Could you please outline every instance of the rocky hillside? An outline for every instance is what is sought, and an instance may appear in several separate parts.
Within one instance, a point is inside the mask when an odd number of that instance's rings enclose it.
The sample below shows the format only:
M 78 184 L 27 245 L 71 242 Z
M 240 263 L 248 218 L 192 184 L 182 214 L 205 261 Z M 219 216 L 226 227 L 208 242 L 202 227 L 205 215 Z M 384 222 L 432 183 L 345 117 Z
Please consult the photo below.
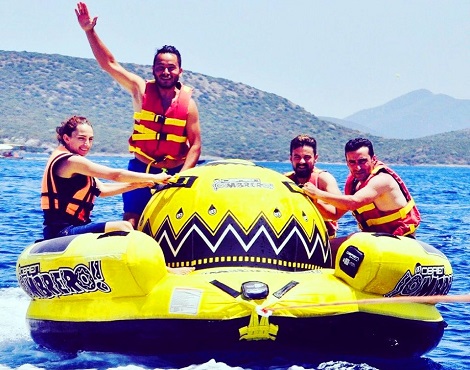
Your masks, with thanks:
M 340 124 L 320 119 L 294 103 L 274 94 L 258 90 L 243 84 L 195 73 L 185 70 L 183 82 L 195 88 L 194 96 L 199 107 L 203 139 L 203 156 L 276 161 L 287 161 L 290 141 L 298 133 L 307 133 L 316 137 L 319 144 L 320 162 L 343 162 L 344 143 L 351 138 L 367 135 L 374 143 L 378 154 L 384 161 L 414 164 L 470 164 L 470 152 L 462 150 L 470 144 L 470 134 L 466 131 L 459 132 L 424 140 L 387 140 L 348 128 Z M 94 124 L 95 132 L 94 152 L 127 153 L 127 139 L 132 127 L 132 110 L 130 97 L 105 73 L 97 65 L 95 60 L 37 53 L 0 51 L 0 109 L 2 113 L 3 123 L 0 127 L 0 142 L 12 142 L 26 145 L 31 148 L 51 148 L 56 145 L 55 128 L 62 120 L 73 114 L 86 115 Z M 151 66 L 124 64 L 127 68 L 146 78 L 151 78 Z

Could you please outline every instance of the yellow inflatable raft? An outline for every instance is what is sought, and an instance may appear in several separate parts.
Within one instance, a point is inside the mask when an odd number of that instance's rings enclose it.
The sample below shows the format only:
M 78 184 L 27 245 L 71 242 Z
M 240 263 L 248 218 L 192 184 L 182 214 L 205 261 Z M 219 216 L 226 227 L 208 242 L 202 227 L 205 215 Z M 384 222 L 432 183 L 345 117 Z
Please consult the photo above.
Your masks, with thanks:
M 140 230 L 128 233 L 86 234 L 38 242 L 26 248 L 17 261 L 18 283 L 32 299 L 26 316 L 32 336 L 37 343 L 51 348 L 71 351 L 90 350 L 161 354 L 203 351 L 212 356 L 219 351 L 227 352 L 284 353 L 289 350 L 324 353 L 363 354 L 398 357 L 421 356 L 439 343 L 446 325 L 437 308 L 432 304 L 395 302 L 392 297 L 448 294 L 452 280 L 452 269 L 446 257 L 434 248 L 414 239 L 367 233 L 355 233 L 340 246 L 334 265 L 324 224 L 313 203 L 291 182 L 276 172 L 242 161 L 219 161 L 186 171 L 171 185 L 156 193 L 148 205 L 140 222 Z M 167 267 L 193 266 L 196 270 L 184 276 L 167 271 Z M 382 297 L 384 303 L 370 304 L 363 300 Z

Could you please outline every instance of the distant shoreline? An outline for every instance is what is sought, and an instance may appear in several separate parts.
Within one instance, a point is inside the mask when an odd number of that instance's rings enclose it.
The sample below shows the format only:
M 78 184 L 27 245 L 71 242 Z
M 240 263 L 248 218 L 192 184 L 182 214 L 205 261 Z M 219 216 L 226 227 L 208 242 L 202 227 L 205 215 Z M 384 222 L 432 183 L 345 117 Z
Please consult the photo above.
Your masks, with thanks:
M 466 168 L 470 168 L 470 165 L 450 164 L 414 164 L 392 163 L 386 163 L 388 166 L 393 167 L 399 166 L 404 167 L 445 167 Z M 87 157 L 110 157 L 129 158 L 133 157 L 130 153 L 117 153 L 99 152 L 94 153 L 90 153 Z M 226 158 L 210 156 L 201 156 L 201 160 L 208 162 L 220 160 L 233 159 L 243 159 L 241 158 Z M 284 161 L 278 161 L 274 160 L 272 161 L 262 160 L 244 159 L 256 163 L 283 163 L 287 164 L 291 163 L 288 160 Z M 320 167 L 323 165 L 342 165 L 346 166 L 345 162 L 317 162 L 318 166 Z M 45 153 L 29 152 L 30 154 L 43 156 L 45 155 L 49 155 L 49 153 Z

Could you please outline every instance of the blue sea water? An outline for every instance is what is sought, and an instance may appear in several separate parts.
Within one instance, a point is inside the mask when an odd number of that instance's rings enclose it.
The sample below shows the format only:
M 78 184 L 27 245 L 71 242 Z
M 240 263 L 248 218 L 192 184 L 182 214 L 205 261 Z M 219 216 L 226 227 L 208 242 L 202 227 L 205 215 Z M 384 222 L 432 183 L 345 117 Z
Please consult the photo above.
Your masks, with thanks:
M 329 370 L 348 369 L 446 369 L 470 369 L 470 303 L 437 304 L 448 326 L 438 347 L 421 358 L 409 360 L 383 360 L 371 358 L 313 358 L 311 362 L 304 363 L 274 355 L 272 360 L 242 362 L 240 356 L 229 361 L 214 358 L 206 362 L 199 362 L 195 359 L 190 365 L 184 365 L 154 356 L 134 356 L 110 353 L 84 352 L 73 354 L 52 351 L 36 345 L 30 338 L 25 319 L 29 299 L 18 286 L 15 275 L 16 261 L 23 248 L 41 237 L 42 215 L 39 208 L 40 181 L 47 157 L 43 155 L 30 155 L 21 160 L 0 160 L 0 272 L 0 369 L 197 369 L 325 369 Z M 469 262 L 468 256 L 470 252 L 470 167 L 424 167 L 394 166 L 395 170 L 402 176 L 413 194 L 421 212 L 423 220 L 418 232 L 418 238 L 438 248 L 449 258 L 454 270 L 454 281 L 450 295 L 466 294 L 470 291 Z M 98 199 L 94 212 L 94 220 L 120 219 L 122 210 L 121 196 Z M 326 169 L 336 177 L 341 187 L 348 172 L 346 166 L 342 164 L 320 164 L 319 167 Z M 90 156 L 93 160 L 109 166 L 126 168 L 128 157 Z M 355 222 L 349 214 L 340 221 L 340 236 L 356 230 Z M 290 163 L 263 162 L 258 164 L 283 173 L 290 169 Z

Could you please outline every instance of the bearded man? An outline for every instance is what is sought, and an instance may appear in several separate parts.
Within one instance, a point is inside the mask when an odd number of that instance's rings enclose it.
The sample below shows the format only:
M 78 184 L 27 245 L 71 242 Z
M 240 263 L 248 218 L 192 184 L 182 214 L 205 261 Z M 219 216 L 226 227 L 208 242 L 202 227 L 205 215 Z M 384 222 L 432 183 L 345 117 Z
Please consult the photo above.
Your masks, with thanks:
M 330 193 L 337 194 L 342 194 L 333 175 L 326 171 L 316 168 L 314 164 L 318 161 L 317 146 L 315 138 L 303 134 L 295 137 L 290 144 L 290 160 L 294 171 L 284 174 L 302 188 L 307 182 L 312 184 L 316 187 Z M 335 238 L 338 227 L 337 221 L 332 221 L 336 219 L 336 208 L 326 202 L 314 200 L 314 202 L 325 221 L 325 224 L 330 238 Z

